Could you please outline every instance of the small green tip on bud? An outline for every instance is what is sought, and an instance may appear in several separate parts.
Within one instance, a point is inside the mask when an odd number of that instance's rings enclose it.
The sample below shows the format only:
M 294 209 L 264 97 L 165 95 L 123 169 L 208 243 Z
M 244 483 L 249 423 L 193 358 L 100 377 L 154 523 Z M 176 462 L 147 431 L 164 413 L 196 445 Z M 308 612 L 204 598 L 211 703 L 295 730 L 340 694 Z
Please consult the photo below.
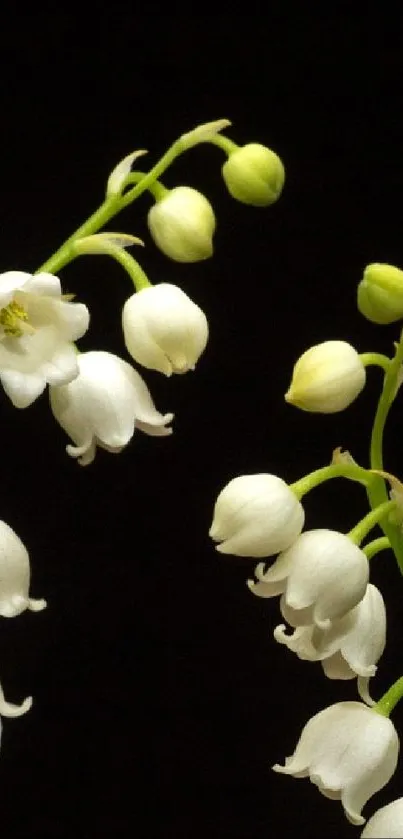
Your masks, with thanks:
M 391 265 L 382 263 L 371 263 L 365 269 L 363 278 L 358 287 L 357 294 L 357 305 L 361 314 L 372 322 L 383 325 L 403 319 L 403 270 Z
M 269 206 L 278 199 L 284 186 L 285 174 L 283 163 L 276 153 L 260 144 L 250 143 L 231 152 L 222 169 L 223 178 L 232 197 L 246 204 L 259 207 Z

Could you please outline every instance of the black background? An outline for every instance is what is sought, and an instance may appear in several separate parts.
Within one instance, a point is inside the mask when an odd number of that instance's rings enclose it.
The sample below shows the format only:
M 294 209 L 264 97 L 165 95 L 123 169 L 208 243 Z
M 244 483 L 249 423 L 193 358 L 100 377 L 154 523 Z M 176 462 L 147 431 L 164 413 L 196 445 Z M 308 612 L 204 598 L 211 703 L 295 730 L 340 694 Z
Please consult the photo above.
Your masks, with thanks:
M 310 783 L 276 776 L 269 767 L 292 752 L 305 721 L 331 702 L 357 698 L 354 683 L 330 683 L 319 666 L 300 662 L 271 638 L 279 621 L 278 602 L 253 599 L 244 583 L 254 564 L 215 553 L 207 535 L 216 494 L 234 475 L 267 471 L 291 481 L 329 461 L 334 446 L 346 446 L 363 465 L 381 376 L 371 369 L 366 390 L 348 411 L 334 416 L 307 415 L 286 405 L 283 398 L 295 359 L 311 345 L 333 337 L 349 341 L 361 351 L 391 352 L 399 326 L 375 327 L 357 313 L 354 295 L 365 264 L 377 260 L 403 265 L 402 225 L 403 149 L 401 23 L 377 9 L 363 20 L 341 4 L 310 14 L 306 4 L 285 4 L 281 15 L 273 11 L 206 15 L 96 9 L 86 24 L 78 12 L 47 10 L 3 19 L 1 61 L 0 268 L 33 271 L 102 200 L 106 176 L 120 158 L 135 148 L 148 148 L 150 166 L 177 136 L 203 121 L 226 117 L 234 122 L 229 134 L 237 143 L 260 142 L 274 149 L 284 160 L 288 180 L 279 203 L 263 211 L 237 204 L 227 194 L 220 176 L 223 153 L 211 146 L 198 147 L 176 162 L 163 179 L 169 187 L 185 182 L 207 193 L 219 218 L 212 261 L 182 266 L 166 260 L 151 243 L 145 220 L 150 201 L 144 196 L 109 226 L 144 237 L 147 248 L 137 254 L 151 281 L 177 283 L 206 311 L 211 340 L 193 375 L 169 379 L 148 371 L 143 374 L 161 411 L 175 411 L 174 437 L 158 440 L 137 434 L 121 456 L 99 452 L 93 465 L 83 470 L 65 454 L 66 438 L 51 416 L 46 395 L 25 411 L 16 411 L 3 395 L 1 403 L 2 486 L 0 516 L 14 528 L 31 551 L 32 596 L 48 598 L 48 610 L 0 624 L 1 682 L 10 701 L 34 694 L 34 707 L 24 719 L 4 721 L 0 773 L 0 824 L 6 839 L 103 839 L 107 837 L 223 837 L 227 838 L 358 836 L 360 830 L 347 824 L 340 804 L 325 800 Z M 121 270 L 105 257 L 75 261 L 61 273 L 64 291 L 72 291 L 91 308 L 92 325 L 79 347 L 107 349 L 128 358 L 122 340 L 119 312 L 132 287 Z M 401 672 L 401 582 L 391 554 L 373 560 L 372 580 L 381 587 L 388 605 L 389 643 L 372 690 L 378 697 Z M 363 490 L 335 481 L 307 498 L 307 526 L 349 529 L 366 511 Z M 403 472 L 401 403 L 396 403 L 388 427 L 385 464 L 396 475 Z M 365 807 L 364 815 L 403 793 L 398 770 L 388 787 Z M 397 708 L 393 718 L 399 729 L 403 713 Z

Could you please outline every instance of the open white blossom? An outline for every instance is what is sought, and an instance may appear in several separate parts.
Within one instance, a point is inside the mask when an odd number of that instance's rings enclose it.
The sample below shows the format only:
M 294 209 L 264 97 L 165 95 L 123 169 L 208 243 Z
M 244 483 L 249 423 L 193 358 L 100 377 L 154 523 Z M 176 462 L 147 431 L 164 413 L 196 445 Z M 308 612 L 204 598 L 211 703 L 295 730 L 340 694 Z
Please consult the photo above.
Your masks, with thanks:
M 273 767 L 274 771 L 300 778 L 308 777 L 327 798 L 341 801 L 347 818 L 354 826 L 365 823 L 361 810 L 369 798 L 385 786 L 392 776 L 396 768 L 399 750 L 399 741 L 397 733 L 391 720 L 360 702 L 348 701 L 334 704 L 312 717 L 304 727 L 294 754 L 286 759 L 284 766 L 277 764 Z
M 361 834 L 361 839 L 403 839 L 403 796 L 376 811 L 372 817 L 368 821 L 364 829 Z
M 46 607 L 46 601 L 42 599 L 33 599 L 29 597 L 30 574 L 29 555 L 23 543 L 9 525 L 0 520 L 0 617 L 13 617 L 20 614 L 27 609 L 31 611 L 40 611 Z
M 368 584 L 365 594 L 361 601 L 343 617 L 334 621 L 328 629 L 320 629 L 314 625 L 296 627 L 291 634 L 287 634 L 285 624 L 280 624 L 274 631 L 275 639 L 286 646 L 303 660 L 320 661 L 326 675 L 331 679 L 341 679 L 345 680 L 360 677 L 360 694 L 364 699 L 364 691 L 368 684 L 368 680 L 375 675 L 378 662 L 384 650 L 386 642 L 386 612 L 383 598 L 379 590 L 373 584 Z M 368 703 L 368 695 L 365 699 Z
M 26 408 L 43 392 L 47 384 L 57 385 L 66 383 L 74 379 L 78 372 L 75 349 L 72 343 L 85 333 L 89 324 L 89 313 L 85 304 L 69 302 L 62 297 L 59 278 L 45 272 L 34 275 L 19 271 L 9 271 L 0 275 L 0 380 L 6 393 L 17 408 Z
M 247 557 L 263 557 L 275 554 L 291 545 L 300 534 L 304 523 L 304 510 L 296 496 L 284 481 L 275 475 L 264 473 L 260 474 L 240 476 L 231 480 L 219 494 L 215 504 L 212 524 L 209 533 L 210 537 L 219 543 L 215 548 L 221 553 Z
M 322 629 L 330 628 L 331 622 L 341 617 L 357 605 L 364 596 L 368 581 L 369 572 L 368 561 L 363 551 L 345 535 L 336 531 L 324 529 L 303 532 L 290 547 L 279 555 L 273 565 L 265 572 L 264 563 L 259 563 L 255 570 L 257 582 L 249 580 L 247 584 L 253 593 L 262 597 L 272 597 L 281 594 L 281 610 L 284 617 L 291 626 L 295 627 L 313 624 Z
M 133 359 L 146 368 L 157 370 L 169 376 L 173 373 L 184 373 L 194 368 L 207 343 L 208 337 L 208 325 L 206 317 L 201 309 L 176 285 L 162 283 L 157 285 L 144 288 L 131 296 L 124 305 L 122 316 L 123 333 L 127 349 Z
M 164 196 L 153 205 L 148 214 L 148 226 L 155 243 L 166 256 L 178 262 L 190 263 L 206 259 L 212 255 L 213 251 L 212 239 L 216 223 L 213 209 L 206 197 L 195 189 L 185 186 L 178 186 L 166 192 Z
M 167 436 L 173 432 L 169 425 L 173 418 L 172 412 L 163 415 L 156 410 L 150 393 L 142 377 L 132 366 L 122 359 L 110 353 L 102 351 L 91 351 L 78 355 L 79 375 L 69 384 L 49 388 L 50 403 L 54 416 L 76 445 L 67 445 L 67 454 L 77 458 L 80 465 L 87 465 L 94 460 L 97 446 L 114 453 L 120 452 L 132 438 L 135 428 L 154 436 Z

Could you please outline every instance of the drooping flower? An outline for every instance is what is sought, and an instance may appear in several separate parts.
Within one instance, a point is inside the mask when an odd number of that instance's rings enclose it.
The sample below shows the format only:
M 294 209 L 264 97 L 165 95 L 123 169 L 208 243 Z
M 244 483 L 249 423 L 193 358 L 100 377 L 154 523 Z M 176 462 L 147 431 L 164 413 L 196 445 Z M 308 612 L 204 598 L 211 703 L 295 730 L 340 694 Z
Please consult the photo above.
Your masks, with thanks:
M 304 510 L 296 496 L 284 481 L 275 475 L 262 473 L 262 474 L 240 476 L 230 481 L 219 494 L 214 507 L 213 521 L 209 533 L 210 537 L 217 542 L 216 549 L 222 553 L 248 557 L 267 557 L 285 549 L 295 541 L 300 534 L 304 523 Z
M 364 829 L 361 834 L 361 839 L 391 839 L 403 839 L 403 796 L 376 811 L 366 824 Z
M 196 190 L 186 186 L 180 186 L 169 190 L 165 190 L 162 198 L 158 199 L 148 213 L 148 223 L 149 229 L 155 243 L 164 254 L 175 261 L 186 263 L 190 263 L 206 259 L 212 255 L 213 251 L 212 239 L 216 224 L 213 208 L 205 196 Z
M 123 307 L 122 320 L 124 338 L 128 351 L 135 361 L 147 368 L 156 370 L 169 376 L 173 373 L 184 373 L 193 368 L 206 347 L 208 336 L 208 323 L 203 311 L 177 286 L 165 283 L 141 289 L 127 300 Z
M 9 271 L 0 275 L 0 380 L 6 393 L 17 408 L 26 408 L 43 392 L 47 384 L 57 385 L 66 383 L 74 379 L 78 372 L 76 353 L 72 343 L 86 332 L 89 322 L 89 313 L 85 304 L 69 302 L 62 297 L 60 282 L 57 277 L 45 272 L 34 275 L 18 271 Z
M 331 622 L 343 616 L 357 605 L 364 596 L 368 581 L 369 570 L 367 558 L 362 550 L 345 535 L 336 531 L 324 529 L 303 532 L 287 550 L 283 551 L 271 567 L 265 572 L 264 563 L 259 563 L 255 570 L 257 582 L 249 580 L 248 585 L 253 594 L 263 597 L 271 597 L 281 595 L 281 610 L 284 617 L 292 627 L 306 626 L 313 624 L 322 629 L 330 628 Z
M 396 768 L 399 750 L 399 741 L 397 733 L 391 720 L 360 702 L 341 702 L 328 707 L 311 718 L 303 729 L 294 754 L 286 759 L 284 766 L 277 764 L 273 767 L 274 771 L 298 778 L 308 777 L 327 798 L 341 801 L 347 818 L 352 824 L 360 825 L 365 822 L 361 810 L 369 798 L 385 786 L 392 776 Z
M 222 169 L 223 178 L 232 197 L 245 204 L 261 207 L 269 206 L 279 198 L 283 188 L 285 176 L 284 167 L 278 155 L 270 149 L 258 143 L 250 143 L 244 146 L 235 148 L 230 154 Z
M 360 677 L 360 693 L 363 698 L 369 679 L 375 675 L 378 662 L 384 650 L 386 642 L 386 612 L 383 598 L 379 590 L 373 584 L 368 584 L 363 598 L 356 606 L 340 619 L 334 621 L 328 629 L 321 629 L 314 625 L 297 626 L 291 634 L 287 634 L 285 624 L 280 624 L 274 631 L 275 639 L 286 646 L 303 660 L 320 661 L 326 675 L 331 679 L 341 679 L 345 680 Z M 364 700 L 369 704 L 367 694 Z
M 0 617 L 13 617 L 20 614 L 27 609 L 31 611 L 40 611 L 46 607 L 46 601 L 42 599 L 33 599 L 29 597 L 30 573 L 29 555 L 23 543 L 9 525 L 0 520 Z
M 172 430 L 168 424 L 173 420 L 173 414 L 169 413 L 162 415 L 157 411 L 145 382 L 136 370 L 124 360 L 110 353 L 101 351 L 91 351 L 78 355 L 79 375 L 69 384 L 49 388 L 50 404 L 54 416 L 76 445 L 67 445 L 67 454 L 77 458 L 80 465 L 87 465 L 93 461 L 98 446 L 117 454 L 128 444 L 136 428 L 150 435 L 165 436 L 171 434 Z
M 303 353 L 294 366 L 290 388 L 285 395 L 286 401 L 306 411 L 324 413 L 335 413 L 343 410 L 353 402 L 364 387 L 366 380 L 366 373 L 364 365 L 359 355 L 351 345 L 343 341 L 327 341 L 312 347 Z

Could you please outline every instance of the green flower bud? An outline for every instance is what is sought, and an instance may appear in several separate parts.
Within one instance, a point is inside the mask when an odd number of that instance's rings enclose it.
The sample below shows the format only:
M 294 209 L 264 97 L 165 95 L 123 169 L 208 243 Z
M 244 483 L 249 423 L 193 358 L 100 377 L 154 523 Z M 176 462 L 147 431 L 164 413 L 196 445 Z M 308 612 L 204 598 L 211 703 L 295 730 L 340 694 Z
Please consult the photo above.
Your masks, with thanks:
M 393 265 L 378 263 L 372 263 L 365 268 L 364 276 L 358 287 L 357 296 L 358 310 L 369 320 L 378 324 L 388 324 L 403 319 L 403 271 Z
M 229 153 L 229 156 L 222 169 L 223 177 L 231 196 L 243 203 L 259 207 L 268 206 L 275 202 L 280 196 L 284 183 L 285 174 L 282 162 L 274 152 L 260 144 L 251 143 L 242 147 L 238 147 Z

